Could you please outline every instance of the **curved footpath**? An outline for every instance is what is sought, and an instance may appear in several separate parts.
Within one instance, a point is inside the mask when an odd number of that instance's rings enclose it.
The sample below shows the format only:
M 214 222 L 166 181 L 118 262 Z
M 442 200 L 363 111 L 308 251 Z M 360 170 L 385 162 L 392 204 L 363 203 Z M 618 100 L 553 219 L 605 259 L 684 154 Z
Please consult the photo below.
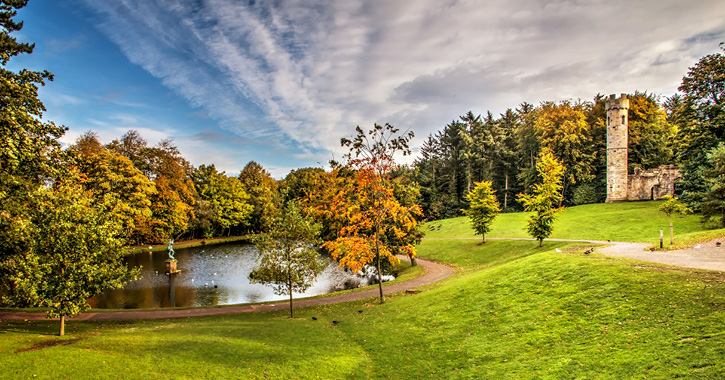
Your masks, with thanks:
M 168 310 L 159 309 L 142 311 L 96 312 L 88 312 L 72 317 L 71 320 L 111 320 L 156 319 L 207 316 L 288 309 L 289 305 L 288 301 L 284 300 L 275 303 L 257 304 L 251 304 L 214 308 L 200 308 Z M 454 270 L 446 265 L 422 259 L 416 259 L 416 262 L 426 270 L 425 274 L 417 278 L 383 287 L 384 294 L 388 294 L 402 291 L 433 283 L 441 280 L 454 274 Z M 379 296 L 378 286 L 367 290 L 326 297 L 301 299 L 293 301 L 295 308 L 318 305 L 338 303 L 360 300 Z M 45 320 L 45 314 L 41 312 L 17 312 L 13 311 L 7 312 L 0 311 L 0 320 Z
M 688 268 L 721 271 L 725 271 L 725 237 L 724 237 L 695 245 L 699 248 L 692 247 L 687 249 L 663 251 L 650 251 L 646 249 L 651 245 L 646 243 L 616 242 L 593 240 L 567 239 L 545 239 L 549 241 L 576 242 L 608 245 L 607 247 L 597 248 L 595 252 L 607 255 L 627 258 L 664 264 Z M 487 240 L 536 240 L 528 238 L 487 238 Z M 719 241 L 724 244 L 719 247 L 715 244 Z M 463 239 L 474 239 L 472 238 L 460 238 Z
M 725 272 L 725 246 L 717 247 L 716 243 L 718 240 L 725 244 L 725 237 L 699 244 L 697 248 L 667 251 L 647 251 L 648 243 L 613 242 L 594 240 L 562 239 L 546 239 L 550 241 L 577 242 L 609 245 L 606 247 L 596 249 L 596 252 L 611 256 L 622 257 L 670 265 L 689 268 L 712 270 Z M 111 320 L 156 319 L 207 316 L 288 309 L 289 305 L 286 300 L 273 303 L 259 304 L 249 304 L 216 308 L 197 308 L 178 310 L 168 310 L 160 309 L 141 311 L 99 312 L 88 312 L 77 315 L 71 320 Z M 383 287 L 384 294 L 394 293 L 437 282 L 454 274 L 454 270 L 443 264 L 417 258 L 417 263 L 426 269 L 426 274 L 411 280 Z M 294 300 L 295 307 L 301 307 L 346 302 L 376 297 L 380 294 L 376 286 L 368 290 L 326 297 Z M 0 312 L 0 320 L 45 320 L 45 314 L 40 312 Z M 487 238 L 487 240 L 536 240 L 528 238 Z M 478 240 L 481 238 L 429 238 L 440 239 Z

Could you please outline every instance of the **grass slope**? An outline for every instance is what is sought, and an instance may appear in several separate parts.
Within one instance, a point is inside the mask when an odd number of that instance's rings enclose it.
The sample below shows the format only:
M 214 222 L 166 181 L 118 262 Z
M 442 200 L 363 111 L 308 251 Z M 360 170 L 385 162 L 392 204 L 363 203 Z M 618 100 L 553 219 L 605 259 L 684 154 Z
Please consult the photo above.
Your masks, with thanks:
M 551 238 L 570 239 L 583 239 L 654 243 L 659 241 L 659 229 L 664 229 L 666 245 L 669 245 L 669 219 L 657 209 L 664 201 L 645 201 L 643 202 L 628 202 L 608 204 L 593 204 L 567 208 L 558 216 Z M 461 217 L 430 222 L 423 227 L 427 238 L 457 237 L 476 238 L 467 217 Z M 498 215 L 492 225 L 491 231 L 485 237 L 504 237 L 523 238 L 528 237 L 526 230 L 528 213 L 508 213 Z M 699 216 L 687 215 L 673 218 L 676 241 L 681 236 L 698 232 L 706 229 L 700 222 Z M 725 235 L 725 229 L 716 232 L 714 237 Z
M 282 312 L 159 321 L 109 322 L 70 322 L 66 339 L 50 336 L 58 328 L 54 322 L 4 322 L 0 328 L 0 378 L 87 378 L 90 374 L 99 379 L 132 378 L 216 379 L 221 378 L 359 379 L 520 378 L 564 379 L 587 378 L 710 379 L 725 378 L 725 274 L 681 269 L 596 255 L 584 256 L 572 245 L 556 245 L 565 253 L 554 253 L 551 245 L 542 249 L 532 248 L 532 241 L 477 243 L 466 240 L 428 240 L 421 246 L 421 256 L 453 263 L 461 268 L 458 274 L 415 295 L 397 294 L 380 306 L 372 300 L 299 309 L 292 321 Z

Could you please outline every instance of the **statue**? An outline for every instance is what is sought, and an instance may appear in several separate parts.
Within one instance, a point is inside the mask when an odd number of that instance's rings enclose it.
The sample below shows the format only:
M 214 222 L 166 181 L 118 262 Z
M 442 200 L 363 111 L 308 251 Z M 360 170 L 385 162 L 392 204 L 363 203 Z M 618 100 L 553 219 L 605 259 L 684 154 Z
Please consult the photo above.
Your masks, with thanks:
M 175 252 L 173 248 L 174 238 L 170 239 L 169 243 L 167 247 L 168 254 L 169 258 L 169 260 L 175 260 L 174 253 L 175 255 Z

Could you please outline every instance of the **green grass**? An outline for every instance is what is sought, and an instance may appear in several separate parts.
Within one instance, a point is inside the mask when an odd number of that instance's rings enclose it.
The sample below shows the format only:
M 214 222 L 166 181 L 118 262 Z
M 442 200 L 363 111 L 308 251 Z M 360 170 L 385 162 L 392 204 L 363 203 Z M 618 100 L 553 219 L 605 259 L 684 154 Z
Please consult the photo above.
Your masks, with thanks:
M 576 239 L 609 240 L 613 241 L 658 243 L 660 227 L 664 230 L 665 236 L 669 236 L 669 222 L 666 216 L 657 209 L 664 201 L 645 201 L 641 202 L 628 202 L 608 204 L 593 204 L 566 208 L 557 218 L 551 238 L 560 239 Z M 491 231 L 485 237 L 529 238 L 525 230 L 529 216 L 525 213 L 498 214 L 492 225 Z M 476 237 L 466 216 L 444 220 L 429 222 L 423 228 L 428 238 L 457 237 Z M 688 215 L 673 218 L 676 239 L 683 235 L 705 230 L 698 215 Z
M 58 322 L 4 322 L 0 327 L 0 378 L 43 378 L 154 379 L 285 378 L 294 379 L 438 379 L 443 378 L 540 379 L 710 379 L 725 378 L 725 273 L 682 269 L 598 255 L 583 256 L 573 243 L 553 243 L 542 249 L 527 241 L 483 243 L 467 240 L 426 240 L 420 248 L 420 257 L 451 262 L 461 268 L 458 274 L 437 284 L 421 287 L 422 292 L 416 295 L 396 294 L 381 305 L 372 300 L 297 309 L 295 319 L 288 319 L 286 311 L 173 320 L 97 322 L 69 321 L 66 338 L 54 337 Z M 81 339 L 64 346 L 48 346 L 72 339 Z M 552 247 L 559 247 L 564 253 L 554 253 Z
M 250 239 L 250 235 L 239 236 L 223 237 L 207 239 L 175 242 L 174 247 L 175 249 L 196 247 L 201 246 L 214 245 L 235 242 L 248 242 Z M 133 254 L 143 252 L 148 252 L 167 251 L 167 245 L 152 245 L 150 250 L 148 247 L 131 247 L 127 248 L 127 254 Z

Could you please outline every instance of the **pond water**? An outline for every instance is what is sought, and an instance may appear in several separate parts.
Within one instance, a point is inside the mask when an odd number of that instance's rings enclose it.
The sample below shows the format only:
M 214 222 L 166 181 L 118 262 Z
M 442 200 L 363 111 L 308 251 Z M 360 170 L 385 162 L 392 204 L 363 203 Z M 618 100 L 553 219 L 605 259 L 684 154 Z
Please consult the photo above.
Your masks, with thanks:
M 165 275 L 168 252 L 144 252 L 127 256 L 126 260 L 129 266 L 142 266 L 141 278 L 128 284 L 122 289 L 112 290 L 91 298 L 88 302 L 94 308 L 111 309 L 182 307 L 223 305 L 282 300 L 288 300 L 289 296 L 275 295 L 271 286 L 250 283 L 247 277 L 256 265 L 256 260 L 259 254 L 254 245 L 246 243 L 232 243 L 212 246 L 181 249 L 176 250 L 175 256 L 180 273 L 172 276 Z M 354 287 L 367 285 L 376 282 L 376 277 L 357 275 L 338 268 L 337 264 L 330 259 L 331 263 L 317 279 L 314 285 L 303 294 L 294 293 L 294 298 L 323 294 Z M 384 281 L 392 279 L 392 276 L 383 276 Z

